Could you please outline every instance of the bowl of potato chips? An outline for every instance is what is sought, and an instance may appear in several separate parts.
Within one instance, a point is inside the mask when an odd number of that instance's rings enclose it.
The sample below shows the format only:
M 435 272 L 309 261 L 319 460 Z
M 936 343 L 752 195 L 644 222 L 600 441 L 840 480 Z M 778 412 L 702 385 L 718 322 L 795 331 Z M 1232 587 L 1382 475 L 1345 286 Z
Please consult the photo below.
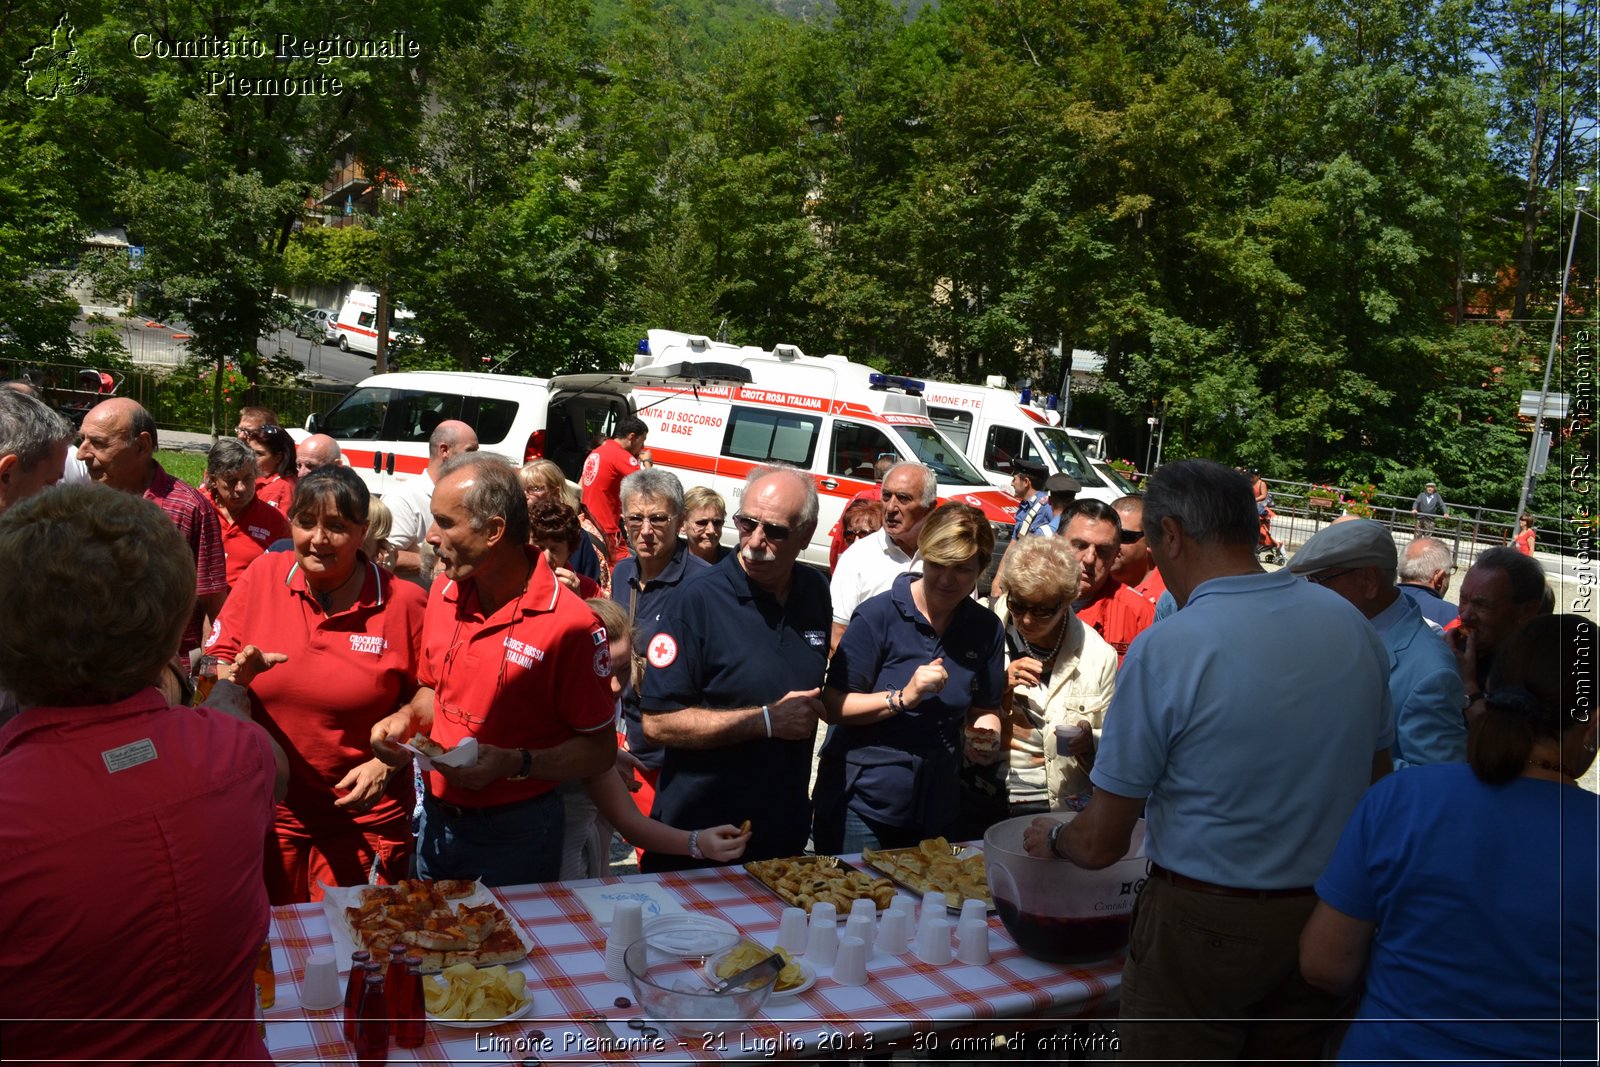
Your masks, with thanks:
M 785 964 L 774 985 L 771 998 L 780 998 L 794 995 L 812 987 L 817 980 L 816 971 L 808 961 L 795 958 L 784 948 L 769 948 L 753 941 L 744 940 L 737 945 L 708 959 L 706 963 L 707 978 L 719 982 L 768 958 L 775 952 L 783 958 Z
M 773 990 L 778 974 L 769 968 L 748 982 L 717 992 L 706 968 L 707 962 L 728 952 L 742 939 L 735 933 L 728 937 L 710 932 L 692 942 L 681 938 L 653 936 L 648 927 L 643 937 L 629 945 L 623 956 L 630 987 L 645 1016 L 660 1021 L 673 1036 L 699 1040 L 709 1031 L 736 1029 L 726 1024 L 748 1021 L 758 1014 Z
M 527 988 L 525 973 L 499 965 L 480 969 L 468 963 L 459 963 L 446 968 L 440 974 L 423 977 L 423 987 L 428 1020 L 444 1026 L 463 1028 L 485 1028 L 514 1020 L 528 1013 L 533 1005 L 533 997 Z

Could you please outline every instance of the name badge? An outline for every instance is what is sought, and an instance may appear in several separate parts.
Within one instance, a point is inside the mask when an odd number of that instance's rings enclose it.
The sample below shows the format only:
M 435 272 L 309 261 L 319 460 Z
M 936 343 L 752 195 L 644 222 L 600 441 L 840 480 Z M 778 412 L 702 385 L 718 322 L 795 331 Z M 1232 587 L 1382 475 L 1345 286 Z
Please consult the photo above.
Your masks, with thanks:
M 102 757 L 109 773 L 116 773 L 157 759 L 158 755 L 152 740 L 146 738 L 120 747 L 102 752 Z
M 825 631 L 804 631 L 805 640 L 813 647 L 825 647 L 827 643 L 828 633 Z

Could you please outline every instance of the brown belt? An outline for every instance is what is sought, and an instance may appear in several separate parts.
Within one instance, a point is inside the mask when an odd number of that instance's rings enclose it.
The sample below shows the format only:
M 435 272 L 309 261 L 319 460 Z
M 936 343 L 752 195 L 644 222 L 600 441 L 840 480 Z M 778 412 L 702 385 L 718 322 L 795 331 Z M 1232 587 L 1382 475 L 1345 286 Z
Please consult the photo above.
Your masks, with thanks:
M 1265 899 L 1300 897 L 1314 895 L 1314 886 L 1256 890 L 1223 886 L 1193 878 L 1171 871 L 1151 861 L 1149 865 L 1151 876 L 1160 878 L 1179 888 L 1219 896 Z

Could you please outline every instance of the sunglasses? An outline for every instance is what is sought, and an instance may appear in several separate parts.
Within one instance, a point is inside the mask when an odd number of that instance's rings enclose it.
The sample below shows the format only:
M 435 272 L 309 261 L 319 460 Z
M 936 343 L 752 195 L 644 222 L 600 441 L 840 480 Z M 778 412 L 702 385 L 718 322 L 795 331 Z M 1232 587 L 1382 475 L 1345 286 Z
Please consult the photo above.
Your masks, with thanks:
M 788 539 L 793 532 L 791 527 L 786 525 L 763 522 L 743 514 L 737 514 L 732 518 L 742 538 L 749 538 L 759 526 L 766 541 L 773 543 L 780 543 Z
M 1132 531 L 1123 529 L 1120 534 L 1121 544 L 1133 544 L 1138 542 L 1144 538 L 1144 530 Z
M 1037 619 L 1049 619 L 1059 613 L 1064 605 L 1064 600 L 1049 605 L 1035 604 L 1013 600 L 1008 602 L 1009 609 L 1012 615 L 1019 618 L 1025 616 Z
M 690 525 L 696 529 L 712 527 L 721 530 L 724 526 L 726 521 L 722 518 L 703 518 L 692 520 Z
M 843 538 L 848 541 L 853 541 L 862 537 L 869 536 L 875 531 L 866 529 L 858 530 L 847 529 L 843 530 Z

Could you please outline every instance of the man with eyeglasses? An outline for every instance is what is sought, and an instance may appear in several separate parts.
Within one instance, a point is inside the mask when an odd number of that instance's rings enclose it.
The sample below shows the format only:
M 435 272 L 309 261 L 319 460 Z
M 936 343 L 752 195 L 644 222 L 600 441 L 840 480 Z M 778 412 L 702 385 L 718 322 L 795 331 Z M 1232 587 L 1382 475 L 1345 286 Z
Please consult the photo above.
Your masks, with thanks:
M 241 408 L 238 414 L 238 421 L 235 431 L 235 436 L 242 440 L 248 440 L 265 425 L 279 425 L 276 413 L 271 409 L 261 406 L 252 405 Z
M 937 503 L 937 477 L 931 469 L 920 463 L 907 461 L 895 464 L 884 478 L 880 493 L 884 508 L 883 524 L 879 530 L 850 546 L 839 558 L 831 578 L 832 619 L 830 650 L 836 646 L 856 608 L 868 598 L 888 590 L 897 576 L 912 569 L 917 558 L 917 544 L 922 525 Z
M 1112 577 L 1154 606 L 1158 603 L 1166 587 L 1153 561 L 1143 527 L 1143 498 L 1137 495 L 1128 495 L 1115 500 L 1112 505 L 1119 515 L 1121 528 L 1119 552 L 1111 568 Z
M 611 598 L 623 606 L 634 624 L 633 642 L 636 648 L 647 649 L 661 624 L 661 618 L 682 585 L 711 571 L 711 565 L 688 551 L 687 543 L 679 537 L 683 521 L 684 492 L 679 478 L 667 471 L 650 467 L 623 478 L 620 491 L 623 527 L 633 546 L 633 554 L 615 566 L 612 573 Z M 646 816 L 651 810 L 663 757 L 661 747 L 649 741 L 644 733 L 637 689 L 629 683 L 623 692 L 624 725 L 629 751 L 643 766 L 641 788 L 633 793 L 633 799 Z M 621 674 L 626 679 L 631 677 L 631 670 Z
M 1305 542 L 1288 564 L 1290 571 L 1333 591 L 1355 606 L 1377 631 L 1387 649 L 1389 665 L 1388 688 L 1396 719 L 1396 736 L 1392 752 L 1395 770 L 1414 765 L 1466 761 L 1467 751 L 1464 691 L 1454 657 L 1442 637 L 1432 631 L 1414 604 L 1396 589 L 1397 550 L 1387 528 L 1372 520 L 1360 519 L 1325 527 Z
M 1120 664 L 1132 642 L 1154 619 L 1154 604 L 1144 599 L 1113 577 L 1112 570 L 1122 543 L 1122 530 L 1117 510 L 1101 501 L 1086 499 L 1076 501 L 1063 513 L 1059 535 L 1067 541 L 1083 572 L 1073 609 L 1079 619 L 1098 633 L 1116 650 Z
M 433 575 L 421 573 L 421 549 L 431 524 L 431 501 L 441 469 L 455 455 L 478 451 L 480 441 L 471 425 L 459 420 L 444 420 L 430 433 L 428 445 L 428 466 L 422 474 L 414 476 L 393 491 L 385 494 L 383 500 L 391 514 L 391 527 L 386 542 L 395 554 L 394 570 L 397 575 L 417 581 L 426 588 L 431 585 Z
M 745 484 L 733 519 L 740 535 L 739 550 L 678 590 L 652 638 L 643 645 L 646 664 L 640 700 L 645 737 L 665 748 L 652 817 L 677 827 L 749 822 L 752 836 L 744 860 L 796 855 L 804 850 L 810 831 L 809 783 L 816 732 L 823 708 L 819 698 L 827 662 L 830 609 L 827 583 L 817 571 L 796 563 L 817 524 L 818 499 L 813 479 L 794 467 L 774 465 L 753 469 Z M 711 866 L 692 846 L 690 858 L 645 852 L 639 868 L 651 871 Z
M 1398 566 L 1399 590 L 1415 604 L 1426 619 L 1440 629 L 1450 626 L 1458 616 L 1458 606 L 1445 599 L 1455 568 L 1450 548 L 1443 542 L 1435 538 L 1423 536 L 1414 538 L 1403 553 Z
M 432 521 L 427 537 L 444 567 L 444 580 L 433 584 L 423 622 L 423 649 L 416 696 L 371 729 L 371 748 L 383 762 L 402 767 L 410 754 L 397 746 L 420 732 L 448 750 L 471 738 L 477 741 L 474 760 L 460 767 L 434 762 L 423 800 L 416 852 L 418 874 L 425 878 L 479 878 L 491 886 L 553 881 L 560 876 L 564 812 L 558 782 L 592 776 L 614 765 L 616 750 L 608 636 L 585 603 L 558 581 L 537 548 L 529 545 L 527 503 L 518 473 L 501 456 L 474 452 L 458 454 L 442 465 L 431 499 Z
M 585 460 L 580 477 L 582 507 L 605 541 L 611 564 L 620 563 L 629 556 L 629 543 L 621 521 L 620 485 L 624 478 L 641 470 L 640 456 L 644 449 L 649 426 L 636 416 L 625 416 L 616 421 L 610 437 L 602 442 Z

